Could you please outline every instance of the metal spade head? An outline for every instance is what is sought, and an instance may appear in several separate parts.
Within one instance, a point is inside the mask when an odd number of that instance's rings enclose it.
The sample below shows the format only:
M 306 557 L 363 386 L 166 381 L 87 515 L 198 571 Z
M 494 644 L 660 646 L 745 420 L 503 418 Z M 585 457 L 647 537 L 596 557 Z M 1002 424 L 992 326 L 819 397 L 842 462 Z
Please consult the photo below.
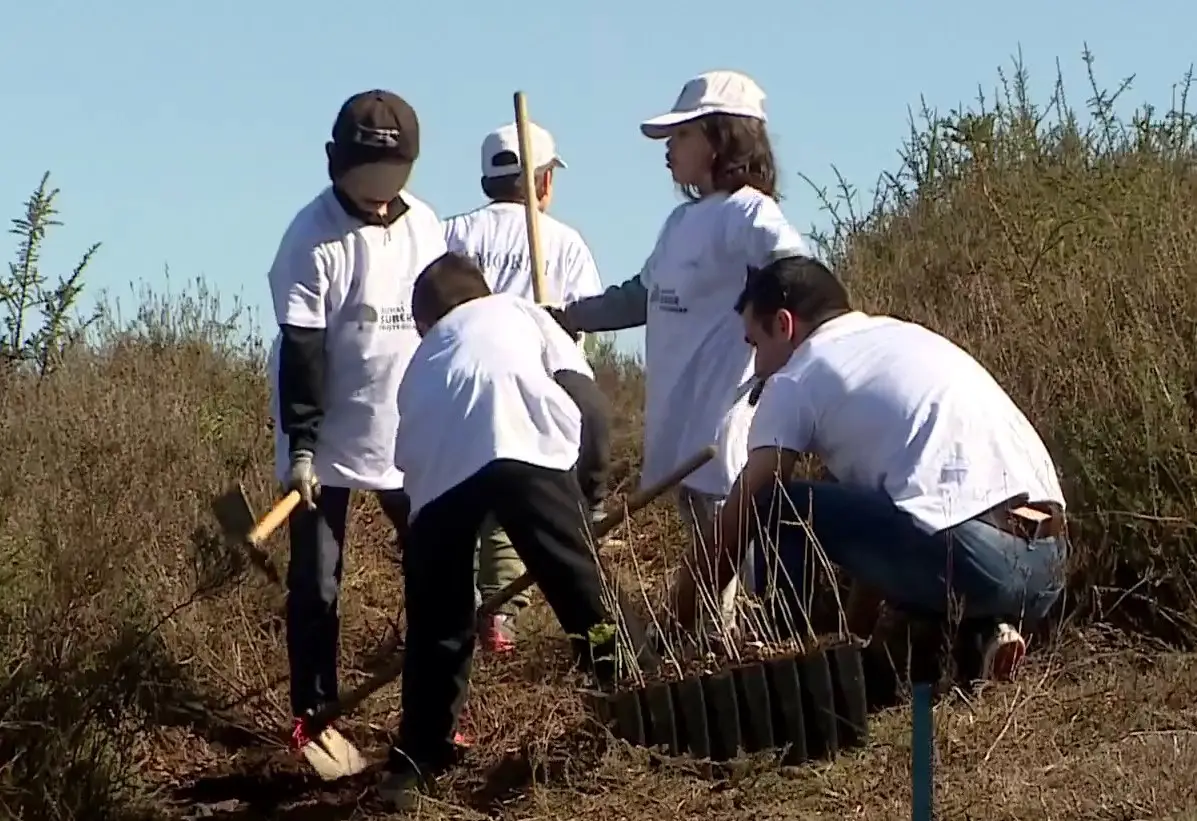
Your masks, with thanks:
M 233 487 L 213 500 L 212 509 L 223 533 L 229 541 L 245 542 L 257 522 L 242 484 L 238 483 Z
M 323 780 L 332 781 L 356 775 L 366 769 L 367 763 L 361 752 L 347 739 L 333 728 L 325 728 L 318 736 L 302 748 L 302 753 L 308 762 Z
M 259 547 L 250 541 L 249 536 L 256 526 L 256 519 L 242 483 L 238 483 L 234 487 L 214 499 L 211 507 L 226 541 L 239 544 L 247 551 L 251 560 L 272 582 L 281 583 L 281 577 L 266 553 Z

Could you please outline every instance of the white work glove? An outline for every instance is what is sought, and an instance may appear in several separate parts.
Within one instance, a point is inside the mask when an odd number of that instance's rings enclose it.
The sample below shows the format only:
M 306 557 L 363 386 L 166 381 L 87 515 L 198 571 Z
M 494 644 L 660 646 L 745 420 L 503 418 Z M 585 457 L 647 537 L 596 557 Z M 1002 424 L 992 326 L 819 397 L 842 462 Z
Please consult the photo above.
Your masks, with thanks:
M 313 453 L 305 450 L 299 450 L 292 454 L 289 471 L 287 486 L 289 490 L 299 491 L 302 503 L 310 510 L 316 507 L 315 502 L 320 492 L 320 485 L 312 464 Z

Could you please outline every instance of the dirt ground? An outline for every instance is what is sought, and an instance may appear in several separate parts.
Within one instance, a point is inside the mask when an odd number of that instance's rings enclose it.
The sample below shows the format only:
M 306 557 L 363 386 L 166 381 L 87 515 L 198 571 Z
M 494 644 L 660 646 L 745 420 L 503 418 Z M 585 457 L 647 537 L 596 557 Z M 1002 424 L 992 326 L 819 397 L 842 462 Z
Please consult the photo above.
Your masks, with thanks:
M 520 620 L 521 649 L 510 657 L 476 656 L 466 727 L 476 740 L 463 766 L 423 800 L 418 817 L 429 819 L 606 819 L 630 821 L 646 818 L 773 819 L 910 819 L 910 713 L 907 704 L 873 715 L 868 746 L 831 762 L 788 768 L 759 756 L 712 775 L 692 761 L 667 760 L 615 740 L 595 723 L 578 692 L 583 683 L 569 664 L 566 641 L 539 595 Z M 1197 654 L 1177 653 L 1099 624 L 1058 628 L 1052 638 L 1033 647 L 1020 681 L 969 695 L 955 692 L 936 705 L 936 798 L 940 818 L 1027 821 L 1197 819 Z M 257 681 L 264 685 L 230 712 L 242 730 L 221 726 L 164 728 L 146 742 L 145 757 L 160 789 L 155 804 L 179 819 L 288 819 L 292 821 L 387 818 L 372 797 L 377 768 L 345 783 L 322 784 L 268 727 L 282 727 L 286 668 L 280 633 L 279 645 L 267 651 Z M 393 622 L 403 585 L 388 555 L 388 529 L 369 505 L 356 510 L 351 525 L 358 537 L 348 557 L 343 589 L 342 688 L 356 685 L 377 661 L 376 651 L 404 621 Z M 627 543 L 603 555 L 608 572 L 642 590 L 650 608 L 666 575 L 672 547 L 683 542 L 679 523 L 667 504 L 655 504 L 617 533 Z M 386 687 L 342 728 L 377 763 L 383 759 L 388 730 L 398 725 L 399 687 Z M 267 596 L 269 588 L 243 587 L 241 596 Z
M 868 747 L 833 762 L 786 769 L 763 759 L 746 761 L 715 777 L 688 762 L 665 761 L 612 740 L 587 719 L 565 662 L 563 640 L 544 631 L 513 660 L 479 659 L 469 713 L 478 743 L 461 769 L 421 804 L 420 816 L 429 819 L 639 819 L 647 817 L 797 819 L 910 817 L 910 724 L 908 707 L 895 708 L 873 717 Z M 1056 646 L 1033 653 L 1020 683 L 991 687 L 966 699 L 958 692 L 935 707 L 939 817 L 955 819 L 1100 819 L 1197 818 L 1197 655 L 1135 647 L 1119 635 L 1093 628 L 1063 636 Z M 371 798 L 377 773 L 368 771 L 348 784 L 322 785 L 285 749 L 256 739 L 205 740 L 189 732 L 165 729 L 153 745 L 161 759 L 162 798 L 180 819 L 290 819 L 296 821 L 385 818 Z M 395 718 L 397 688 L 392 685 L 347 731 L 380 759 L 384 726 Z

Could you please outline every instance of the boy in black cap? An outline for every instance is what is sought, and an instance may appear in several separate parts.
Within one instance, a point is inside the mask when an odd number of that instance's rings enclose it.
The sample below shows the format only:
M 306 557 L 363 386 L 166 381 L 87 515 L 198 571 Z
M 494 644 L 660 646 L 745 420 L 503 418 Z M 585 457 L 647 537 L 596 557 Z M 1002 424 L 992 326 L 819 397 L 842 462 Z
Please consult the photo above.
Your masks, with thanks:
M 394 399 L 410 358 L 420 341 L 409 304 L 417 274 L 447 250 L 438 218 L 429 207 L 404 190 L 419 152 L 419 124 L 415 112 L 403 99 L 388 91 L 372 90 L 352 96 L 339 110 L 326 151 L 330 185 L 299 212 L 286 230 L 268 274 L 279 332 L 272 355 L 277 474 L 286 487 L 300 492 L 303 502 L 291 518 L 287 613 L 294 747 L 304 749 L 310 742 L 302 717 L 337 696 L 338 596 L 346 521 L 352 489 L 377 492 L 383 510 L 401 534 L 409 511 L 402 473 L 394 464 L 395 432 L 399 421 Z
M 393 223 L 407 208 L 398 194 L 405 188 L 419 151 L 419 124 L 415 111 L 399 96 L 383 90 L 372 90 L 355 95 L 344 103 L 333 126 L 332 139 L 325 147 L 334 188 L 349 207 L 365 214 L 368 221 L 373 215 Z M 397 214 L 389 213 L 392 205 Z

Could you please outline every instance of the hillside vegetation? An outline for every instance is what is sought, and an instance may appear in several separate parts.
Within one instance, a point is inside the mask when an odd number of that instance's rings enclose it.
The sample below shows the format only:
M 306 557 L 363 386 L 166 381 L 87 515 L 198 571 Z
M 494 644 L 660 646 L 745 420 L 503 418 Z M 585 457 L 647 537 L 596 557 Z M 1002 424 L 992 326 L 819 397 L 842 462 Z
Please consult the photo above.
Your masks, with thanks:
M 1182 654 L 1095 668 L 1093 631 L 1101 624 L 1102 647 L 1123 651 L 1134 635 L 1188 650 L 1197 639 L 1197 227 L 1197 153 L 1184 80 L 1170 109 L 1116 117 L 1117 96 L 1092 88 L 1079 114 L 1059 87 L 1048 101 L 1032 102 L 1019 66 L 993 99 L 913 125 L 901 169 L 882 178 L 876 201 L 861 213 L 853 196 L 828 198 L 836 221 L 827 249 L 864 307 L 920 321 L 962 344 L 995 373 L 1042 431 L 1066 478 L 1075 546 L 1067 614 L 1083 632 L 1086 650 L 1055 650 L 1037 685 L 1070 694 L 1025 708 L 1012 734 L 1025 742 L 1010 753 L 1010 711 L 946 719 L 942 774 L 956 816 L 1010 817 L 1100 818 L 1132 818 L 1180 810 L 1186 790 L 1160 782 L 1163 772 L 1194 772 L 1197 751 L 1185 746 L 1183 758 L 1133 758 L 1124 750 L 1084 761 L 1091 786 L 1055 787 L 1047 774 L 1056 766 L 1034 732 L 1092 751 L 1164 723 L 1196 730 L 1197 669 Z M 207 504 L 230 481 L 244 481 L 259 511 L 274 497 L 262 340 L 244 340 L 242 310 L 224 308 L 201 281 L 173 296 L 145 290 L 131 318 L 107 300 L 92 317 L 73 314 L 94 246 L 62 280 L 42 267 L 41 251 L 56 227 L 56 193 L 46 178 L 13 222 L 14 260 L 0 288 L 4 324 L 0 354 L 0 817 L 50 821 L 165 818 L 199 802 L 253 804 L 222 817 L 350 818 L 356 811 L 356 796 L 288 815 L 280 808 L 305 790 L 275 738 L 285 719 L 285 663 L 278 593 L 248 571 L 240 554 L 222 546 Z M 443 806 L 443 817 L 635 818 L 681 813 L 685 817 L 892 816 L 901 812 L 903 763 L 881 723 L 881 746 L 825 775 L 765 776 L 715 790 L 690 773 L 663 770 L 584 732 L 580 708 L 569 693 L 559 637 L 546 624 L 516 662 L 481 662 L 471 709 L 481 744 Z M 402 586 L 393 557 L 392 534 L 372 502 L 358 501 L 345 577 L 343 667 L 351 680 L 401 623 Z M 617 407 L 619 482 L 637 471 L 642 373 L 606 348 L 600 378 Z M 661 505 L 637 517 L 631 551 L 647 584 L 678 545 L 678 524 Z M 394 721 L 394 694 L 372 705 L 365 719 Z M 1083 722 L 1061 705 L 1083 699 L 1105 722 Z M 994 779 L 1037 786 L 1014 795 Z M 1143 678 L 1155 665 L 1172 683 Z M 355 731 L 378 741 L 363 719 Z

